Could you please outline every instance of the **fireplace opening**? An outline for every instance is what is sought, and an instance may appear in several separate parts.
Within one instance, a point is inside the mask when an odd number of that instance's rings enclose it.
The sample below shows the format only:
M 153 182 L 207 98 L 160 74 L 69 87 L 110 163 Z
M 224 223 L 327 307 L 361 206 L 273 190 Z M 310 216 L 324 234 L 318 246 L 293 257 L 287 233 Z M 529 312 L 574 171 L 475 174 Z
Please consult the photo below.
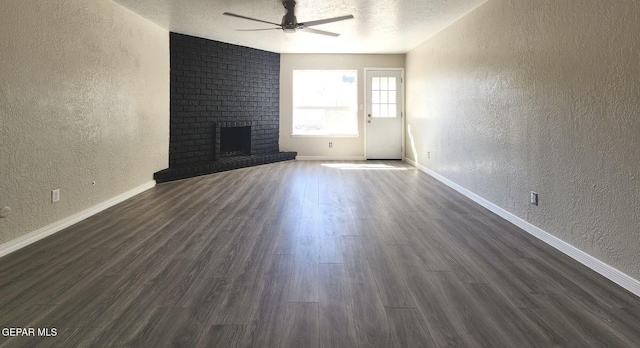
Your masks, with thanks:
M 220 127 L 220 157 L 241 156 L 251 156 L 251 128 L 249 125 L 244 127 Z

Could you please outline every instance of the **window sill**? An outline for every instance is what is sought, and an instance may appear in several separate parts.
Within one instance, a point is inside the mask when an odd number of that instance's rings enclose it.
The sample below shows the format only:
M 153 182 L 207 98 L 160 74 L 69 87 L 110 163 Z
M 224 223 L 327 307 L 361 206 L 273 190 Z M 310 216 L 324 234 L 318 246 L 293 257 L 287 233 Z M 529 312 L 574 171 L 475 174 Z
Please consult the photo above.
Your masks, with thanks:
M 361 136 L 358 134 L 308 134 L 310 135 L 302 134 L 291 134 L 291 137 L 296 138 L 357 138 Z

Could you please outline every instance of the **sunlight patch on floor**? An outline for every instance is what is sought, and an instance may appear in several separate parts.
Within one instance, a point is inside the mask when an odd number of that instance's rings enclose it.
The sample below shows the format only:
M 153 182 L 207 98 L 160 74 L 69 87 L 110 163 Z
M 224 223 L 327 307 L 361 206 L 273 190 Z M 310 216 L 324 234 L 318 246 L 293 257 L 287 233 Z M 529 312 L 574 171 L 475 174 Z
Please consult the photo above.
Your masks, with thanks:
M 407 167 L 396 167 L 384 164 L 366 164 L 344 163 L 325 163 L 321 166 L 346 170 L 407 170 Z

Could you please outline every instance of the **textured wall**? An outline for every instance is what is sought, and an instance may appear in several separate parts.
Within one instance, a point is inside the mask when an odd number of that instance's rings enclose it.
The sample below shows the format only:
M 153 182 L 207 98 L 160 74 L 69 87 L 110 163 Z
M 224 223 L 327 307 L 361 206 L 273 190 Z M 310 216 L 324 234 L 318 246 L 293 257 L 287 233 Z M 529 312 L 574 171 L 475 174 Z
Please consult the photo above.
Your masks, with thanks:
M 213 134 L 215 123 L 237 122 L 252 122 L 252 154 L 278 153 L 279 95 L 279 82 L 280 54 L 174 33 L 170 33 L 171 67 L 171 131 L 169 157 L 171 167 L 188 164 L 205 162 L 214 160 L 215 147 Z
M 281 54 L 280 83 L 281 96 L 280 103 L 280 150 L 285 151 L 297 151 L 299 156 L 364 156 L 364 110 L 358 110 L 358 125 L 359 137 L 292 137 L 293 126 L 292 122 L 293 104 L 293 70 L 358 70 L 358 105 L 364 105 L 364 68 L 403 68 L 405 61 L 405 55 L 351 55 L 337 54 L 333 55 L 323 54 Z M 333 148 L 328 147 L 328 141 L 333 142 Z
M 68 0 L 50 1 L 28 0 L 7 0 L 0 5 L 0 206 L 10 206 L 13 212 L 5 219 L 0 219 L 0 243 L 4 243 L 100 203 L 152 180 L 154 172 L 167 166 L 169 129 L 169 40 L 167 31 L 107 0 Z M 61 188 L 61 201 L 50 204 L 50 190 Z M 97 186 L 90 185 L 95 179 Z
M 407 148 L 408 157 L 597 258 L 640 280 L 640 227 L 639 200 L 640 126 L 639 39 L 640 35 L 639 6 L 637 0 L 624 0 L 605 2 L 595 0 L 561 1 L 491 0 L 407 54 L 407 113 L 408 117 Z M 528 203 L 530 190 L 538 191 L 540 204 L 537 208 Z

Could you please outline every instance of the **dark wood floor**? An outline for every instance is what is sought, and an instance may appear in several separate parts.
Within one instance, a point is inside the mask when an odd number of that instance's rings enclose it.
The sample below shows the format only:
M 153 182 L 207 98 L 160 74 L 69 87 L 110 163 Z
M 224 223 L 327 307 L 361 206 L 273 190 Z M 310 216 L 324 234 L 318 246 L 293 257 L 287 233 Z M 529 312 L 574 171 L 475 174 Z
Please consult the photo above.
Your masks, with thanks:
M 0 346 L 87 347 L 117 346 L 288 347 L 553 347 L 638 347 L 640 343 L 640 299 L 477 205 L 432 178 L 398 161 L 360 162 L 358 167 L 344 163 L 298 162 L 293 161 L 238 170 L 161 185 L 37 243 L 0 259 L 0 327 L 57 328 L 57 337 L 0 337 Z

